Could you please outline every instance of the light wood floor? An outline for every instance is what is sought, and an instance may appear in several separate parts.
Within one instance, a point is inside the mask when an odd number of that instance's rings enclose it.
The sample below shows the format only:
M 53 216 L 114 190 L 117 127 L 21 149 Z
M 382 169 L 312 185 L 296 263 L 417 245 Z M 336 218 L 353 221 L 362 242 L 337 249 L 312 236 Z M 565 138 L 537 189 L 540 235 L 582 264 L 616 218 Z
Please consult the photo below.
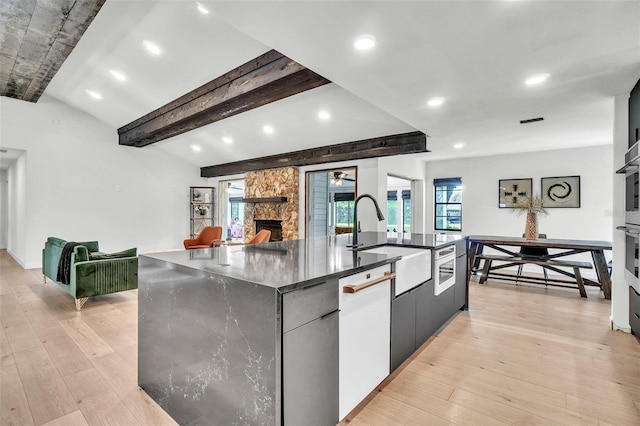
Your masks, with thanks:
M 640 345 L 633 336 L 609 330 L 610 304 L 592 290 L 587 300 L 580 298 L 577 290 L 550 290 L 493 282 L 486 285 L 471 284 L 471 310 L 459 315 L 386 381 L 349 423 L 353 425 L 556 425 L 640 425 Z M 137 291 L 132 291 L 90 299 L 80 313 L 76 312 L 72 298 L 53 283 L 43 285 L 40 270 L 22 270 L 3 249 L 0 253 L 0 318 L 1 324 L 0 405 L 1 425 L 168 425 L 176 423 L 136 386 L 137 356 Z

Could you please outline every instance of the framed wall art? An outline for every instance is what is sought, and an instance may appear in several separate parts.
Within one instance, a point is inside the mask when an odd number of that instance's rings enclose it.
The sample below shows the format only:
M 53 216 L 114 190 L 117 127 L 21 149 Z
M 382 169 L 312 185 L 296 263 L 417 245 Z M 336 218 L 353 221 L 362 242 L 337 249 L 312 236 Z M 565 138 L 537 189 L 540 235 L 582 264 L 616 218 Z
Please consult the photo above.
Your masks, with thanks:
M 509 179 L 499 180 L 499 208 L 511 208 L 520 204 L 532 197 L 532 178 L 525 178 L 523 179 Z
M 563 177 L 545 177 L 541 178 L 541 189 L 544 208 L 580 208 L 580 176 L 565 176 Z

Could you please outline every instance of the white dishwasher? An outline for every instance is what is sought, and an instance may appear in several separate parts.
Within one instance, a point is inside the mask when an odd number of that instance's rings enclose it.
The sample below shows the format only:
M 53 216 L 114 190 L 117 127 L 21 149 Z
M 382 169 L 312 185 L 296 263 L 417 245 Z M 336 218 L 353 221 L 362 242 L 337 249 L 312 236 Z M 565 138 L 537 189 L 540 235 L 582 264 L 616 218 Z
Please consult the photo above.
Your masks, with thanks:
M 343 278 L 339 280 L 339 408 L 340 421 L 361 402 L 373 389 L 389 375 L 390 361 L 390 325 L 391 279 L 395 276 L 390 273 L 390 264 Z

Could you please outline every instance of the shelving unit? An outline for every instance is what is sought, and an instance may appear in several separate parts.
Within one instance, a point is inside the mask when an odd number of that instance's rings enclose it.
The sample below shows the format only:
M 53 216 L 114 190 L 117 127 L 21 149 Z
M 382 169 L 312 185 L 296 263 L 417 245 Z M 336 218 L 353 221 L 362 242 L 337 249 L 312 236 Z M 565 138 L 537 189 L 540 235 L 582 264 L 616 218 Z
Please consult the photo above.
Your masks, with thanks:
M 195 238 L 205 226 L 213 226 L 214 218 L 214 187 L 200 187 L 190 187 L 190 192 L 189 196 L 190 202 L 190 232 L 191 238 Z

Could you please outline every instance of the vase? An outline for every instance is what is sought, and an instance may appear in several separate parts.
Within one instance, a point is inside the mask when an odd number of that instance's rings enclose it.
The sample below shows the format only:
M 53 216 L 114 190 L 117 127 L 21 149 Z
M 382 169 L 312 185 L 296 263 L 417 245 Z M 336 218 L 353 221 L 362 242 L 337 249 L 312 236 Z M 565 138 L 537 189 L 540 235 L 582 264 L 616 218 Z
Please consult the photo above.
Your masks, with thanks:
M 528 212 L 527 214 L 525 232 L 525 238 L 529 240 L 533 240 L 538 238 L 538 228 L 537 213 L 533 212 Z

